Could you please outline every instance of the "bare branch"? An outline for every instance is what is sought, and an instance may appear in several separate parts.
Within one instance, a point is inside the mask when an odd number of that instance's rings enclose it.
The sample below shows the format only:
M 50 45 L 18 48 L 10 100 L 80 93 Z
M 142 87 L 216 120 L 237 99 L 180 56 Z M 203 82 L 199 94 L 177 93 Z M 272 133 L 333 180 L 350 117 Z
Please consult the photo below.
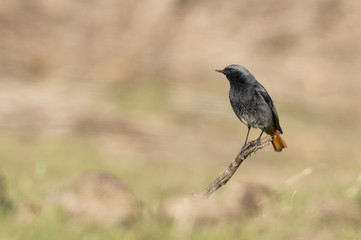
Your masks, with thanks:
M 272 137 L 268 135 L 269 136 L 262 138 L 260 144 L 256 146 L 256 140 L 249 142 L 246 146 L 236 157 L 230 164 L 226 170 L 216 179 L 204 190 L 200 194 L 202 198 L 207 198 L 214 193 L 217 189 L 226 184 L 233 175 L 244 160 L 253 153 L 254 153 L 259 150 L 270 144 L 272 140 Z

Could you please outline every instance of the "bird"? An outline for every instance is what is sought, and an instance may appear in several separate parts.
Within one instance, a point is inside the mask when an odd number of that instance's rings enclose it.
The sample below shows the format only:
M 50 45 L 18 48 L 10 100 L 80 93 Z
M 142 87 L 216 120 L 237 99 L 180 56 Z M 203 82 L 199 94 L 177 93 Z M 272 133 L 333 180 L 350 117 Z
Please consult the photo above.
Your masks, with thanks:
M 279 118 L 274 103 L 266 90 L 246 68 L 236 64 L 228 65 L 222 70 L 215 70 L 218 72 L 224 74 L 227 78 L 230 84 L 229 97 L 232 108 L 236 115 L 248 128 L 246 139 L 241 151 L 246 146 L 251 128 L 257 128 L 261 129 L 261 133 L 257 139 L 257 145 L 259 145 L 261 137 L 264 132 L 272 136 L 272 143 L 273 147 L 276 152 L 281 152 L 283 148 L 287 148 L 287 145 L 280 135 L 283 132 L 279 122 Z

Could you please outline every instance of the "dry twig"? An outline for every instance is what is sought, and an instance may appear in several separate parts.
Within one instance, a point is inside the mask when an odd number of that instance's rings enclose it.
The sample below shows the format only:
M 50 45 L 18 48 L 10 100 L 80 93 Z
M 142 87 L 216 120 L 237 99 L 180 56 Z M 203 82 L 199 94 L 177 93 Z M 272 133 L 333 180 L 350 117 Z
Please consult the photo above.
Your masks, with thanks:
M 268 136 L 263 138 L 258 146 L 256 144 L 256 140 L 249 142 L 245 147 L 236 157 L 230 164 L 226 170 L 216 179 L 204 190 L 202 191 L 200 195 L 205 198 L 207 198 L 214 193 L 217 189 L 226 184 L 229 180 L 234 174 L 243 161 L 250 155 L 255 152 L 270 144 L 272 140 L 272 137 L 268 135 Z

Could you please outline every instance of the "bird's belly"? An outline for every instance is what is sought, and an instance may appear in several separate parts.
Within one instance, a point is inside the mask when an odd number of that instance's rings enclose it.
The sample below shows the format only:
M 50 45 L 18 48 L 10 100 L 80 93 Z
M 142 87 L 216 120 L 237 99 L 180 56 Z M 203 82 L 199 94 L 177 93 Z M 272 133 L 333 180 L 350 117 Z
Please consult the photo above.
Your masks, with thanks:
M 237 116 L 241 121 L 241 122 L 250 127 L 263 129 L 269 125 L 271 124 L 272 119 L 270 113 L 266 112 L 264 112 L 264 109 L 256 107 L 256 106 L 245 105 L 241 105 L 237 107 L 239 108 L 234 108 L 234 110 Z
M 251 110 L 246 107 L 248 106 L 239 106 L 238 108 L 234 108 L 234 111 L 239 119 L 241 120 L 241 122 L 248 126 L 255 127 L 253 126 L 256 120 L 251 112 Z
M 251 115 L 245 114 L 243 114 L 239 116 L 239 118 L 241 121 L 243 123 L 248 126 L 250 126 L 254 128 L 262 128 L 260 129 L 264 128 L 264 123 L 263 123 L 258 119 Z
M 239 116 L 239 118 L 243 124 L 244 122 L 245 125 L 249 125 L 247 120 L 245 119 L 247 118 L 243 116 Z

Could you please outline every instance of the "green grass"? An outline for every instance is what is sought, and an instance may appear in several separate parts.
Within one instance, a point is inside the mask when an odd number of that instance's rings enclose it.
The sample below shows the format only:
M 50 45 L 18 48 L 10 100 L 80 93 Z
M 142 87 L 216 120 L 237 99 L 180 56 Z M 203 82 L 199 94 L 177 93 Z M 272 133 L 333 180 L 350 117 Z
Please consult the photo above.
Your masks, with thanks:
M 92 141 L 80 138 L 52 138 L 48 139 L 38 138 L 30 141 L 22 136 L 2 136 L 0 140 L 3 147 L 1 154 L 2 165 L 7 182 L 9 197 L 15 202 L 20 198 L 29 198 L 41 202 L 49 189 L 64 186 L 72 179 L 76 178 L 82 172 L 92 169 L 101 169 L 112 172 L 122 179 L 126 179 L 137 198 L 142 200 L 143 204 L 139 205 L 140 213 L 136 220 L 125 225 L 104 226 L 87 221 L 80 220 L 68 216 L 55 206 L 42 206 L 40 211 L 33 219 L 26 221 L 19 219 L 16 209 L 0 215 L 0 239 L 6 239 L 135 239 L 170 239 L 174 237 L 174 225 L 170 219 L 158 216 L 154 208 L 171 196 L 183 194 L 187 194 L 187 189 L 195 186 L 200 189 L 204 186 L 204 180 L 197 179 L 197 172 L 194 166 L 199 170 L 199 166 L 186 163 L 168 163 L 162 160 L 134 161 L 134 165 L 130 164 L 115 163 L 110 157 L 98 150 Z M 321 197 L 330 197 L 339 199 L 346 202 L 350 200 L 345 197 L 345 186 L 330 185 L 326 183 L 321 186 L 301 186 L 295 195 L 295 188 L 290 187 L 282 189 L 273 197 L 262 212 L 245 219 L 220 219 L 216 222 L 200 222 L 195 224 L 189 233 L 183 233 L 185 239 L 288 239 L 300 236 L 311 236 L 321 230 L 336 239 L 354 239 L 361 234 L 361 230 L 357 226 L 353 226 L 341 221 L 337 222 L 325 223 L 310 212 L 310 204 Z M 212 167 L 207 174 L 210 176 L 219 173 L 216 168 Z M 182 183 L 183 176 L 188 174 L 187 178 Z M 161 183 L 167 178 L 168 184 Z M 12 161 L 3 161 L 7 159 L 12 159 Z

